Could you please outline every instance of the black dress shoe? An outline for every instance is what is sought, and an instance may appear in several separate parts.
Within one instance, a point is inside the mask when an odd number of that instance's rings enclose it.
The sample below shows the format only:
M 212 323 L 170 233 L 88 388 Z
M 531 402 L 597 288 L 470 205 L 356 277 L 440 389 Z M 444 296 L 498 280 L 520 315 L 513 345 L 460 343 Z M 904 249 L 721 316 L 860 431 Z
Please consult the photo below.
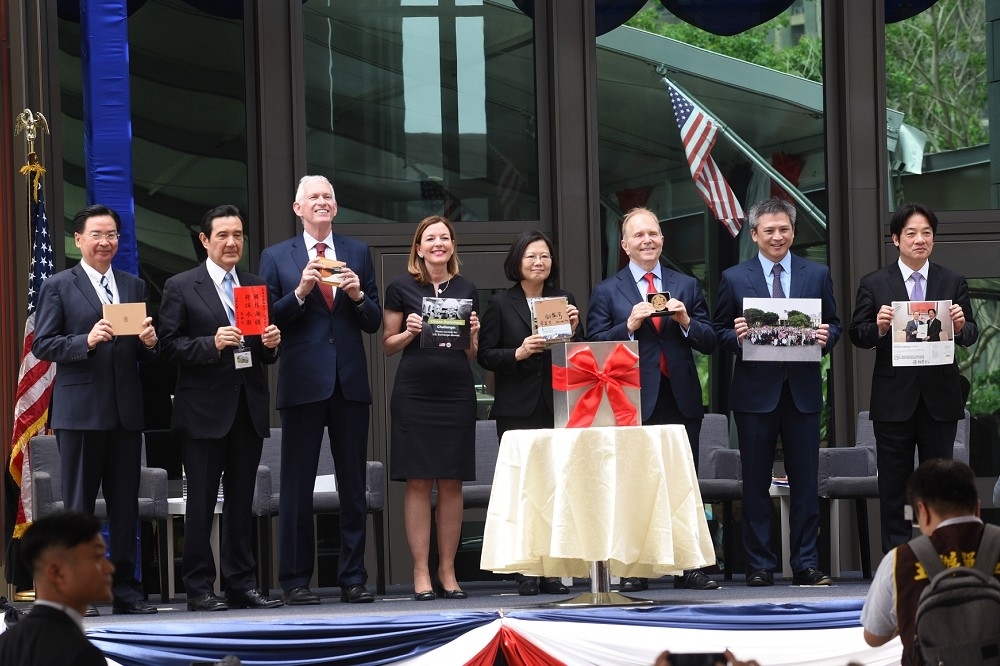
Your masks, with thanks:
M 757 587 L 772 586 L 774 582 L 773 572 L 766 569 L 757 569 L 747 575 L 746 584 L 751 587 Z
M 292 588 L 284 593 L 284 601 L 286 605 L 316 605 L 320 604 L 320 597 L 314 593 L 307 586 L 298 586 Z
M 562 583 L 561 579 L 557 577 L 543 577 L 538 585 L 540 592 L 547 594 L 565 595 L 569 593 L 569 589 L 564 585 Z
M 719 585 L 703 572 L 700 570 L 685 571 L 682 576 L 674 576 L 673 585 L 675 589 L 710 590 L 718 589 Z
M 85 612 L 85 617 L 100 617 L 100 612 L 95 606 L 91 605 L 87 609 L 86 614 Z
M 142 599 L 128 602 L 115 600 L 113 603 L 112 610 L 112 614 L 154 614 L 159 611 L 154 605 Z
M 341 601 L 349 603 L 369 603 L 374 601 L 374 595 L 368 591 L 364 584 L 355 584 L 341 589 Z
M 195 596 L 187 601 L 187 608 L 191 611 L 200 611 L 207 612 L 224 611 L 228 609 L 227 603 L 221 598 L 210 592 Z
M 436 593 L 432 590 L 426 590 L 428 591 L 418 592 L 414 593 L 414 601 L 434 601 L 436 598 Z
M 799 586 L 804 585 L 823 586 L 831 584 L 832 578 L 815 567 L 809 567 L 805 569 L 794 573 L 792 584 Z
M 244 608 L 267 609 L 276 608 L 285 604 L 281 599 L 273 599 L 265 597 L 259 593 L 256 589 L 251 589 L 240 593 L 231 593 L 227 592 L 226 599 L 226 605 L 230 608 Z
M 518 583 L 518 594 L 521 596 L 536 596 L 539 592 L 539 588 L 537 578 L 529 576 L 521 578 Z
M 442 598 L 447 599 L 455 599 L 453 600 L 467 599 L 468 595 L 465 591 L 460 589 L 454 590 L 441 589 L 438 593 Z
M 621 579 L 622 580 L 618 591 L 623 593 L 630 592 L 636 592 L 643 591 L 648 589 L 648 582 L 647 578 L 631 577 Z

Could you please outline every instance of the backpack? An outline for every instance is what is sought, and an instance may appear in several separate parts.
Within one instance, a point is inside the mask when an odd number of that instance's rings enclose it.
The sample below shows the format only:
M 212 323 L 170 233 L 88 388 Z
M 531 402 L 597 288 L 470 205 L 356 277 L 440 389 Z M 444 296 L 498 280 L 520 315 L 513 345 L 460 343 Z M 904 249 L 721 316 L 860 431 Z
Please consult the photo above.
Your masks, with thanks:
M 945 568 L 938 553 L 927 536 L 920 536 L 910 541 L 909 545 L 926 572 L 930 582 L 920 595 L 916 612 L 913 656 L 915 664 L 928 666 L 1000 664 L 1000 583 L 994 575 L 994 567 L 1000 557 L 1000 527 L 987 524 L 977 550 L 974 567 Z

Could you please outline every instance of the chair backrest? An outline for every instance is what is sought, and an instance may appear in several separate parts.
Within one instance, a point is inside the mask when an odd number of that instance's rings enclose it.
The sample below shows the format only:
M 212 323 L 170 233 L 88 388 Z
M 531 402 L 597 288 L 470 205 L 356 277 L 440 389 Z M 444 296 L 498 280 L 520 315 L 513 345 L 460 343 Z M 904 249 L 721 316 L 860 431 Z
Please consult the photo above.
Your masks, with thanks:
M 953 450 L 953 458 L 968 464 L 970 459 L 969 444 L 971 425 L 971 417 L 968 410 L 964 410 L 964 418 L 958 422 Z M 869 411 L 862 411 L 858 413 L 857 430 L 857 440 L 858 446 L 865 446 L 875 450 L 875 440 L 873 424 L 869 417 Z M 919 453 L 915 450 L 914 457 L 914 469 L 919 465 Z
M 35 435 L 29 442 L 29 453 L 32 496 L 32 505 L 35 517 L 42 517 L 62 507 L 61 482 L 61 460 L 55 436 L 51 435 Z M 38 479 L 43 474 L 47 480 L 39 483 Z
M 727 415 L 709 413 L 704 415 L 701 426 L 699 441 L 698 477 L 703 479 L 720 478 L 716 475 L 717 451 L 730 449 L 729 424 Z
M 478 420 L 476 424 L 475 451 L 476 467 L 476 479 L 472 481 L 464 481 L 463 486 L 463 495 L 464 503 L 467 508 L 484 508 L 488 505 L 500 444 L 495 421 L 491 420 Z

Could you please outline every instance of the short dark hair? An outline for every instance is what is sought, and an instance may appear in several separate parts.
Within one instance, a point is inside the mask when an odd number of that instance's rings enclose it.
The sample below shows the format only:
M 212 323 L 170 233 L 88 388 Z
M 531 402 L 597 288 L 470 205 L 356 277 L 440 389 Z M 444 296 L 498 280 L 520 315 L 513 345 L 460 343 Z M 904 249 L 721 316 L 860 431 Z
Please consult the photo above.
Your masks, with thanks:
M 936 317 L 937 312 L 936 309 L 932 308 L 928 308 L 928 313 L 933 313 Z
M 890 235 L 899 237 L 908 219 L 915 214 L 923 215 L 928 221 L 931 227 L 932 231 L 935 235 L 938 227 L 938 219 L 933 211 L 926 206 L 922 204 L 914 202 L 909 202 L 901 205 L 893 214 L 890 223 Z
M 201 223 L 201 231 L 207 238 L 211 237 L 213 223 L 215 219 L 225 217 L 236 217 L 240 219 L 241 225 L 245 231 L 246 222 L 239 210 L 236 206 L 228 204 L 223 204 L 208 211 L 204 214 Z
M 91 514 L 73 510 L 60 510 L 34 521 L 21 538 L 20 549 L 21 558 L 30 564 L 33 570 L 40 563 L 42 554 L 49 548 L 58 547 L 69 549 L 92 540 L 100 532 L 101 522 Z
M 552 259 L 550 273 L 546 282 L 553 285 L 558 279 L 558 266 L 551 240 L 543 233 L 537 230 L 529 230 L 523 232 L 515 239 L 510 248 L 503 264 L 506 277 L 513 282 L 520 282 L 523 278 L 521 271 L 521 263 L 527 248 L 531 244 L 540 240 L 545 242 Z
M 907 495 L 910 506 L 915 508 L 919 499 L 941 516 L 948 516 L 974 514 L 978 500 L 974 471 L 963 462 L 950 459 L 933 459 L 924 462 L 912 473 L 907 485 Z
M 115 223 L 117 232 L 121 233 L 121 220 L 119 214 L 111 208 L 101 204 L 93 204 L 79 211 L 74 217 L 72 223 L 72 228 L 75 233 L 83 233 L 87 220 L 93 217 L 104 216 L 108 216 L 112 217 Z
M 756 229 L 759 223 L 760 217 L 766 214 L 771 215 L 786 214 L 789 218 L 793 229 L 795 228 L 797 209 L 793 203 L 785 199 L 777 197 L 773 197 L 758 202 L 752 205 L 747 213 L 747 220 L 750 231 Z

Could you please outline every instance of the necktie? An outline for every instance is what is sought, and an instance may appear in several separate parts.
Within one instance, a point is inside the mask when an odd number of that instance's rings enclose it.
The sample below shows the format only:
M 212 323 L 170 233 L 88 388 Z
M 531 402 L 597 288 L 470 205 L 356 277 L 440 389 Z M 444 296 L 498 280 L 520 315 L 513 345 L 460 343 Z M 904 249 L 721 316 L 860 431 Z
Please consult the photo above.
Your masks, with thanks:
M 780 263 L 775 263 L 772 272 L 773 277 L 772 286 L 772 294 L 773 298 L 785 298 L 786 296 L 783 289 L 780 278 L 783 269 Z
M 923 285 L 922 287 L 923 278 L 922 274 L 918 272 L 914 272 L 912 275 L 912 279 L 914 283 L 911 298 L 914 301 L 919 301 L 925 299 Z
M 334 301 L 334 295 L 332 286 L 322 281 L 318 283 L 319 288 L 328 308 L 332 310 Z M 317 257 L 325 257 L 326 244 L 321 242 L 322 243 L 316 243 L 315 247 Z
M 114 304 L 114 298 L 112 290 L 110 288 L 109 281 L 107 275 L 102 275 L 100 279 L 100 284 L 103 288 L 105 292 L 107 299 L 108 304 Z
M 228 300 L 225 304 L 225 308 L 231 325 L 235 325 L 235 316 L 234 309 L 235 305 L 234 292 L 234 281 L 232 273 L 227 272 L 224 277 L 222 285 L 223 286 L 223 290 Z
M 643 277 L 647 283 L 647 294 L 658 293 L 655 284 L 655 275 L 651 272 L 647 272 Z M 667 377 L 670 377 L 668 362 L 661 348 L 659 367 L 662 374 Z M 662 330 L 663 322 L 660 316 L 651 317 L 653 324 L 658 334 Z

